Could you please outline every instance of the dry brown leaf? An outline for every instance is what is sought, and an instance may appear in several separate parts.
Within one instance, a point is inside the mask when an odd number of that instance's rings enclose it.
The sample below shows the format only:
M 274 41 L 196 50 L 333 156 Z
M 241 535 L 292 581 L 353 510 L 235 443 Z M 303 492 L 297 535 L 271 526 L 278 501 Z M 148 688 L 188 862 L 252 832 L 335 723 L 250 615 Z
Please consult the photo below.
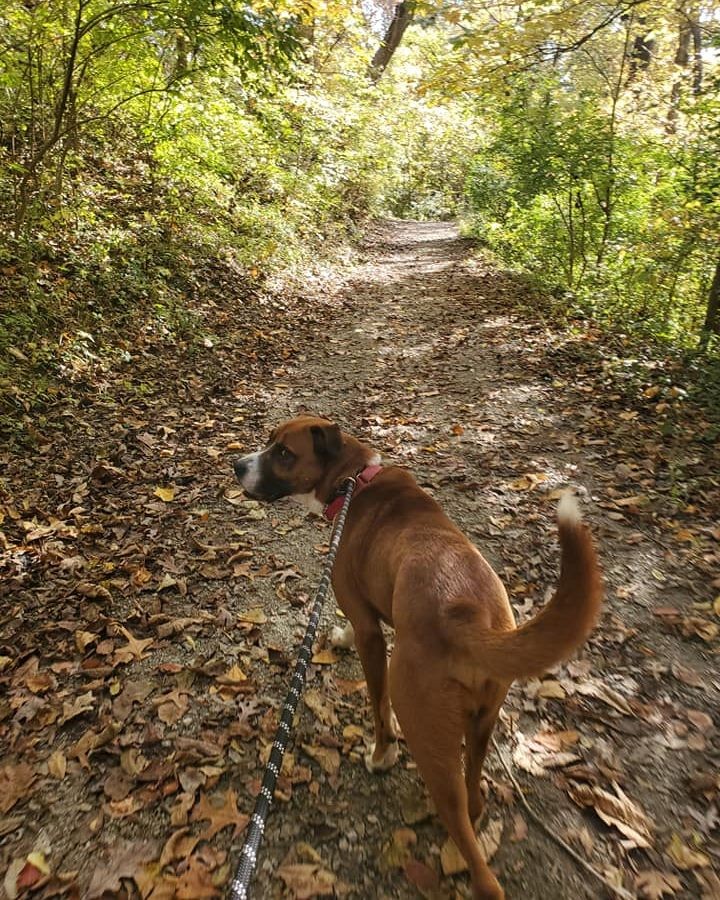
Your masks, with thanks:
M 33 767 L 26 763 L 19 763 L 15 765 L 7 763 L 0 768 L 0 813 L 7 813 L 19 800 L 25 796 L 36 777 Z
M 687 710 L 686 713 L 688 719 L 694 726 L 696 728 L 703 733 L 706 733 L 713 729 L 714 725 L 713 719 L 706 713 L 699 710 Z
M 521 768 L 540 778 L 547 774 L 547 770 L 566 766 L 579 760 L 579 756 L 571 751 L 557 752 L 549 751 L 543 742 L 536 742 L 534 737 L 527 737 L 518 730 L 515 735 L 517 743 L 513 753 L 513 760 Z M 546 733 L 542 733 L 544 738 Z
M 331 665 L 337 662 L 337 658 L 334 654 L 331 649 L 328 648 L 315 653 L 312 658 L 312 663 L 320 665 Z
M 503 831 L 503 820 L 499 818 L 490 821 L 477 836 L 480 847 L 486 862 L 490 862 L 494 856 L 500 844 Z
M 642 810 L 628 798 L 617 785 L 613 785 L 616 792 L 615 796 L 600 788 L 576 782 L 570 782 L 569 793 L 572 799 L 579 805 L 594 808 L 599 817 L 607 824 L 616 827 L 626 838 L 632 847 L 648 848 L 652 846 L 653 836 L 653 827 L 651 822 Z
M 236 663 L 223 675 L 218 676 L 216 680 L 219 684 L 224 685 L 233 686 L 246 681 L 247 677 L 238 664 Z
M 119 630 L 126 638 L 128 642 L 126 646 L 116 650 L 114 657 L 116 663 L 126 663 L 135 660 L 141 660 L 147 657 L 146 649 L 154 643 L 154 638 L 142 639 L 136 639 L 124 626 L 120 626 Z
M 681 881 L 675 875 L 654 870 L 647 870 L 637 874 L 635 881 L 635 885 L 641 896 L 647 900 L 659 900 L 667 894 L 674 894 L 682 889 Z
M 403 868 L 412 857 L 411 847 L 417 845 L 417 835 L 411 828 L 397 828 L 393 832 L 391 841 L 384 845 L 380 854 L 379 865 L 381 871 L 386 872 L 395 868 Z
M 549 679 L 542 682 L 541 683 L 536 692 L 536 696 L 546 699 L 564 699 L 567 695 L 565 690 L 561 684 L 555 680 Z
M 201 850 L 196 856 L 191 857 L 190 861 L 175 883 L 175 897 L 179 900 L 204 900 L 221 896 L 222 892 L 220 886 L 225 879 L 217 880 L 214 875 L 216 865 L 208 863 L 205 858 L 198 858 L 203 855 Z M 154 892 L 151 899 L 155 898 Z
M 238 619 L 243 622 L 254 624 L 265 624 L 267 621 L 267 617 L 260 607 L 256 607 L 250 609 L 243 613 L 238 614 Z
M 150 841 L 127 841 L 121 838 L 116 840 L 109 852 L 109 857 L 96 865 L 86 895 L 87 899 L 99 897 L 108 892 L 115 894 L 121 890 L 123 878 L 132 878 L 142 865 L 155 857 L 157 852 L 157 843 Z
M 582 681 L 577 683 L 576 688 L 577 692 L 583 695 L 595 697 L 620 712 L 625 715 L 633 715 L 632 709 L 629 705 L 627 700 L 620 694 L 601 682 L 589 681 Z
M 121 692 L 113 702 L 113 713 L 120 720 L 124 721 L 129 715 L 135 702 L 142 702 L 155 688 L 154 682 L 146 681 L 126 681 Z
M 76 697 L 72 703 L 64 702 L 62 715 L 59 721 L 61 725 L 93 709 L 95 696 L 89 691 Z
M 199 841 L 206 838 L 206 834 L 192 834 L 190 828 L 184 827 L 174 832 L 166 842 L 161 853 L 160 860 L 160 868 L 163 868 L 176 860 L 183 860 L 188 858 L 192 853 Z
M 521 814 L 515 813 L 513 817 L 513 830 L 510 836 L 510 841 L 514 843 L 525 840 L 528 834 L 528 829 L 527 822 Z
M 453 840 L 448 837 L 442 847 L 440 857 L 442 871 L 445 876 L 451 876 L 467 870 L 468 866 L 466 862 Z
M 193 810 L 190 818 L 192 822 L 203 820 L 208 820 L 210 824 L 205 834 L 208 840 L 219 831 L 229 826 L 233 826 L 235 836 L 244 829 L 248 820 L 248 816 L 240 812 L 237 808 L 237 793 L 230 787 L 224 794 L 220 794 L 210 797 L 203 793 L 200 797 L 198 804 Z
M 313 759 L 317 761 L 323 770 L 330 775 L 336 775 L 340 766 L 340 754 L 338 750 L 334 748 L 314 747 L 303 743 L 302 747 L 305 753 Z
M 303 702 L 314 714 L 319 721 L 325 725 L 336 725 L 338 720 L 330 700 L 320 692 L 314 689 L 308 689 L 303 696 Z
M 525 473 L 524 475 L 510 483 L 509 486 L 512 490 L 532 490 L 542 483 L 546 482 L 549 476 L 545 473 Z
M 700 889 L 701 893 L 701 900 L 718 900 L 720 897 L 720 878 L 711 868 L 701 870 L 695 870 L 693 873 Z
M 48 759 L 48 770 L 51 776 L 59 780 L 63 780 L 65 776 L 67 767 L 67 760 L 64 753 L 60 750 L 55 750 Z
M 277 871 L 278 876 L 283 880 L 292 897 L 296 900 L 308 900 L 315 897 L 334 896 L 336 880 L 335 876 L 321 865 L 297 863 L 298 864 L 284 864 Z

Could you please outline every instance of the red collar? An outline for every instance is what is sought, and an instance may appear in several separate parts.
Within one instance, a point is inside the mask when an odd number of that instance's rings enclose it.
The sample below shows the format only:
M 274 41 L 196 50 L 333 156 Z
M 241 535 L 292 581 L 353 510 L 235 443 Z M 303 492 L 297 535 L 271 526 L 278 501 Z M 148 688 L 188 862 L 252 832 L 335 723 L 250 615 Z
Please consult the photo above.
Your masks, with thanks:
M 372 465 L 366 467 L 356 475 L 356 485 L 353 492 L 353 499 L 368 486 L 372 480 L 384 467 L 380 465 Z M 340 494 L 325 507 L 323 514 L 328 521 L 332 521 L 342 507 L 345 499 L 345 494 Z

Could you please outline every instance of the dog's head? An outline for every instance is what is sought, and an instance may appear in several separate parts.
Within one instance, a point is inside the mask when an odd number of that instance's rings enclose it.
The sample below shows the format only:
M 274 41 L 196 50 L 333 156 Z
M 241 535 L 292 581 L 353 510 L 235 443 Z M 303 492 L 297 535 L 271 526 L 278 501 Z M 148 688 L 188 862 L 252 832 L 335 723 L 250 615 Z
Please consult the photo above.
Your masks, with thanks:
M 303 415 L 281 424 L 273 430 L 266 448 L 242 457 L 234 463 L 235 474 L 247 494 L 252 498 L 269 502 L 288 496 L 300 499 L 315 511 L 322 511 L 342 477 L 353 475 L 371 460 L 372 451 L 351 437 L 342 433 L 336 424 L 319 417 Z

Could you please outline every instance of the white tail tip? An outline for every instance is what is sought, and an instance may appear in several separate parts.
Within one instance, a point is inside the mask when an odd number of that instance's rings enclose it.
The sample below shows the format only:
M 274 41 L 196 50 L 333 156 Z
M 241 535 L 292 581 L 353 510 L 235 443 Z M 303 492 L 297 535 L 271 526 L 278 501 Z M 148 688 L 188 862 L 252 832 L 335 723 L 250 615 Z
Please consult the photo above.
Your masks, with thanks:
M 565 524 L 576 525 L 582 521 L 582 517 L 577 499 L 571 490 L 567 490 L 561 497 L 558 506 L 557 515 L 560 522 Z

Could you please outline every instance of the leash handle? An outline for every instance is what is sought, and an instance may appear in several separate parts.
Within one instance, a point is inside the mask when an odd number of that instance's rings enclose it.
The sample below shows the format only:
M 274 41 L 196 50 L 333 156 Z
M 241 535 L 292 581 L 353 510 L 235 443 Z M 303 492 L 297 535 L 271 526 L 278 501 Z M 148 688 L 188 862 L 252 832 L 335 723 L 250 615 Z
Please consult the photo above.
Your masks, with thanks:
M 285 699 L 279 725 L 276 731 L 271 751 L 253 813 L 248 823 L 246 835 L 235 876 L 230 887 L 229 897 L 233 900 L 248 900 L 250 883 L 255 869 L 267 819 L 272 805 L 275 786 L 280 773 L 285 752 L 289 743 L 295 712 L 306 681 L 307 668 L 311 660 L 313 642 L 330 582 L 330 576 L 339 545 L 350 502 L 356 483 L 355 478 L 349 477 L 343 483 L 344 503 L 335 520 L 325 564 L 317 590 L 314 603 L 296 663 L 290 688 Z

